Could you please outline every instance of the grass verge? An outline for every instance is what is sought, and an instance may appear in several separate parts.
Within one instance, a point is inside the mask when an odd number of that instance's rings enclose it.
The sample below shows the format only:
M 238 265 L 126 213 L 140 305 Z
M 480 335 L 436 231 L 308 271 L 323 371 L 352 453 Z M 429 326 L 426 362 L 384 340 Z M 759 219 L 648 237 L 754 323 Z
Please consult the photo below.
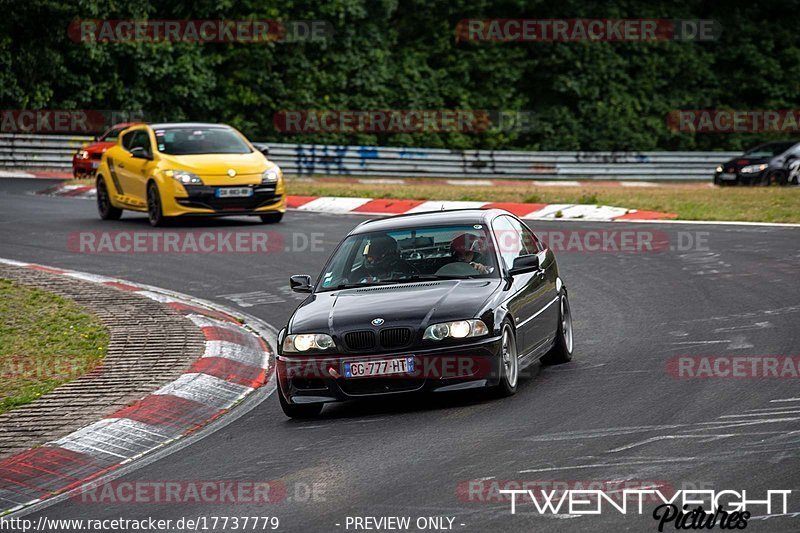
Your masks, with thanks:
M 291 195 L 328 196 L 410 199 L 542 203 L 565 203 L 609 205 L 633 209 L 676 213 L 681 220 L 741 221 L 800 223 L 800 187 L 712 187 L 694 184 L 667 184 L 654 187 L 628 187 L 589 184 L 573 187 L 539 186 L 522 182 L 518 185 L 475 186 L 437 185 L 422 181 L 395 185 L 337 183 L 332 181 L 290 181 L 287 187 Z
M 98 319 L 70 300 L 43 290 L 24 286 L 0 278 L 0 385 L 0 413 L 31 402 L 60 385 L 76 378 L 98 365 L 105 356 L 109 340 L 108 332 Z

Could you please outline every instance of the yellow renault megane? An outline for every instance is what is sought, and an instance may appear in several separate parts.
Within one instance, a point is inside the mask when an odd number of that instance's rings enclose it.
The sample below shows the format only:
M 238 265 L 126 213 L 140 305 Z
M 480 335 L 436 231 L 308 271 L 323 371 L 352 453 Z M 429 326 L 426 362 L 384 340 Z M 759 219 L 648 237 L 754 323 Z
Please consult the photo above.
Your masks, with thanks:
M 151 226 L 164 225 L 174 217 L 255 215 L 266 223 L 279 223 L 286 209 L 284 181 L 281 170 L 234 128 L 225 125 L 198 123 L 137 124 L 122 132 L 116 144 L 104 153 L 96 178 L 98 211 L 102 219 L 119 219 L 123 210 L 147 212 Z

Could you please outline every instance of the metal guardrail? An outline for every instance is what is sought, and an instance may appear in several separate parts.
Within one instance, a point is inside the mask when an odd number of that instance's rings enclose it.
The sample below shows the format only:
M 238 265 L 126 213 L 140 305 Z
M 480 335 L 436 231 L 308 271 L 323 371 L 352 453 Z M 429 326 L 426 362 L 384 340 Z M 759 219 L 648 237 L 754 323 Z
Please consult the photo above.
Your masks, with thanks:
M 369 177 L 413 177 L 546 179 L 567 180 L 709 180 L 717 165 L 739 154 L 735 152 L 546 152 L 471 150 L 451 150 L 416 148 L 255 143 L 269 147 L 269 157 L 279 165 L 287 175 L 323 175 Z M 71 169 L 71 155 L 92 138 L 79 136 L 0 134 L 0 167 L 39 169 Z

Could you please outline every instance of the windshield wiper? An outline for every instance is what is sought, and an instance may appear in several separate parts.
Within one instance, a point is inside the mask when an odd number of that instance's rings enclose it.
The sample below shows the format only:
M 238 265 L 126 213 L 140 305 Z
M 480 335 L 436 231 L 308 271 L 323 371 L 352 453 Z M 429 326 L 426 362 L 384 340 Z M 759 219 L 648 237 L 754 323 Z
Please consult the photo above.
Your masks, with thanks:
M 471 279 L 476 276 L 454 276 L 430 274 L 420 274 L 418 275 L 413 275 L 406 278 L 393 279 L 389 280 L 382 280 L 378 282 L 384 284 L 389 283 L 405 283 L 423 281 L 449 280 L 462 279 Z

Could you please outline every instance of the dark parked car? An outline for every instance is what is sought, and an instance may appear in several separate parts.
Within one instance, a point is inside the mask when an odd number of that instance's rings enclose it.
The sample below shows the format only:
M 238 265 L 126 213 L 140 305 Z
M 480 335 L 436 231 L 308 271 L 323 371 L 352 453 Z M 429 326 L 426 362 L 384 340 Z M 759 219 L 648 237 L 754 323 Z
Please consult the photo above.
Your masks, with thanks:
M 800 158 L 800 142 L 794 141 L 782 141 L 762 144 L 747 151 L 741 156 L 733 159 L 717 167 L 714 177 L 714 185 L 731 185 L 738 184 L 767 186 L 774 183 L 781 185 L 792 183 L 797 184 L 797 173 L 792 171 L 797 167 L 797 162 Z
M 306 275 L 291 276 L 292 290 L 309 293 L 279 334 L 277 364 L 280 404 L 289 417 L 317 416 L 325 403 L 381 395 L 427 391 L 449 391 L 489 387 L 499 396 L 515 394 L 520 370 L 539 360 L 552 365 L 571 361 L 573 350 L 572 321 L 566 287 L 560 277 L 555 256 L 521 220 L 506 211 L 469 209 L 405 215 L 364 222 L 353 230 L 337 247 L 315 283 Z

